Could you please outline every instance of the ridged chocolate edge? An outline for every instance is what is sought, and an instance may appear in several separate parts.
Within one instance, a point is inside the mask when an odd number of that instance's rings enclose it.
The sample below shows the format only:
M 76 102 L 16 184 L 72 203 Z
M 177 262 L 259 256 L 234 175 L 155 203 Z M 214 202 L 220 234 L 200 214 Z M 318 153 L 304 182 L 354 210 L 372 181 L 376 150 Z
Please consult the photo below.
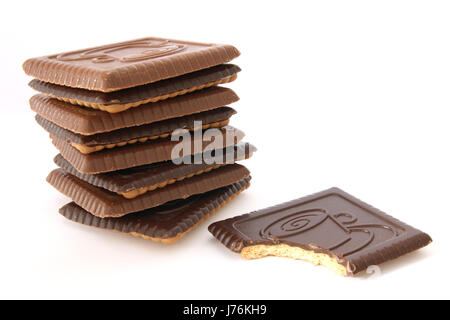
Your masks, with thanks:
M 206 45 L 204 49 L 165 57 L 161 59 L 148 60 L 123 66 L 112 70 L 99 70 L 52 59 L 47 56 L 29 59 L 23 63 L 23 69 L 26 74 L 43 81 L 71 87 L 108 92 L 146 84 L 192 72 L 229 62 L 240 55 L 239 51 L 235 47 L 228 45 Z M 155 38 L 145 38 L 145 39 L 166 40 Z M 187 43 L 189 42 L 175 41 L 181 43 Z
M 195 209 L 189 212 L 179 214 L 185 215 L 182 221 L 175 224 L 169 229 L 163 229 L 156 227 L 150 227 L 139 222 L 127 221 L 124 223 L 118 218 L 100 218 L 93 215 L 72 202 L 62 207 L 58 212 L 69 220 L 86 225 L 104 229 L 113 230 L 125 233 L 129 233 L 133 232 L 150 237 L 167 239 L 175 237 L 187 231 L 194 226 L 198 224 L 204 218 L 219 208 L 223 204 L 227 202 L 230 198 L 244 190 L 248 187 L 251 177 L 248 177 L 236 183 L 216 190 L 211 191 L 201 196 L 200 204 L 197 204 Z M 204 197 L 206 201 L 201 202 Z
M 91 185 L 60 169 L 53 170 L 47 177 L 47 182 L 49 183 L 59 191 L 70 198 L 81 207 L 94 215 L 102 218 L 107 217 L 120 217 L 129 213 L 141 211 L 150 208 L 158 206 L 170 201 L 189 197 L 196 194 L 200 194 L 232 184 L 242 180 L 248 177 L 250 173 L 244 166 L 236 164 L 231 164 L 207 173 L 184 180 L 144 194 L 133 199 L 126 199 L 121 196 Z
M 124 104 L 136 102 L 165 95 L 184 90 L 197 87 L 220 80 L 230 77 L 241 71 L 238 66 L 231 64 L 225 64 L 183 75 L 175 78 L 163 80 L 146 85 L 107 93 L 103 92 L 62 86 L 36 79 L 29 81 L 29 86 L 40 93 L 51 95 L 55 97 L 68 99 L 95 104 L 107 105 L 114 104 Z
M 231 104 L 239 100 L 239 98 L 234 91 L 228 88 L 220 87 L 212 87 L 159 102 L 151 103 L 114 114 L 98 110 L 77 106 L 38 94 L 31 97 L 30 102 L 31 109 L 44 118 L 64 128 L 76 133 L 87 135 L 111 131 L 118 129 L 143 125 L 186 115 L 214 109 L 220 107 Z
M 432 242 L 431 237 L 425 233 L 422 232 L 415 234 L 411 237 L 402 237 L 397 241 L 390 243 L 390 245 L 377 249 L 372 248 L 368 250 L 369 252 L 359 255 L 355 258 L 350 259 L 350 263 L 353 269 L 351 273 L 356 274 L 367 269 L 369 266 L 378 265 L 385 262 L 390 261 L 422 248 L 426 246 Z
M 228 225 L 233 221 L 237 220 L 237 218 L 242 219 L 248 218 L 249 214 L 244 214 L 238 216 L 219 221 L 213 223 L 208 226 L 208 231 L 221 243 L 228 249 L 237 253 L 240 253 L 245 246 L 244 243 L 245 239 L 233 229 L 229 228 Z

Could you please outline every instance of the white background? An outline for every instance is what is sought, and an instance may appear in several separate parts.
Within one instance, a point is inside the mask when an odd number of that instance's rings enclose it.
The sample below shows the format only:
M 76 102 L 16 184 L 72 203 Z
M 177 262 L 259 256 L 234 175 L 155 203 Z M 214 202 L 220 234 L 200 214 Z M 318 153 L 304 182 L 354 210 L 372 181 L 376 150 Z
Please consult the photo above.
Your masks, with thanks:
M 450 3 L 446 1 L 184 1 L 129 1 L 54 1 L 10 1 L 3 3 L 0 22 L 1 44 L 0 56 L 1 124 L 1 167 L 0 298 L 287 298 L 449 298 L 450 160 L 449 146 L 450 128 Z M 65 220 L 56 211 L 69 200 L 47 185 L 44 178 L 54 166 L 52 159 L 56 152 L 46 134 L 35 122 L 27 102 L 33 93 L 26 85 L 30 78 L 23 74 L 21 64 L 27 58 L 147 36 L 155 36 L 198 41 L 234 44 L 243 54 L 234 62 L 244 69 L 231 86 L 242 99 L 232 106 L 238 110 L 231 123 L 244 130 L 259 150 L 246 164 L 253 173 L 252 187 L 174 246 L 167 246 L 113 232 L 94 229 Z M 435 242 L 425 249 L 381 266 L 382 277 L 342 278 L 321 267 L 283 258 L 267 258 L 248 262 L 219 244 L 207 231 L 207 226 L 212 222 L 310 194 L 333 186 L 337 186 L 388 213 L 430 234 Z

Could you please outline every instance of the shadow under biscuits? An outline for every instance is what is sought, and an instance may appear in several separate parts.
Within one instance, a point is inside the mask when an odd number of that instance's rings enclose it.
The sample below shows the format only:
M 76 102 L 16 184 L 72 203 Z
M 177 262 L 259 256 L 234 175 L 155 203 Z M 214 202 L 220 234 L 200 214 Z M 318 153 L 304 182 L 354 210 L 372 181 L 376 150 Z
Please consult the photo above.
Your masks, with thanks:
M 96 232 L 92 232 L 91 228 L 86 228 L 86 226 L 81 224 L 70 222 L 72 221 L 63 218 L 63 223 L 65 223 L 65 227 L 70 228 L 78 232 L 82 232 L 90 237 L 95 237 L 98 248 L 105 244 L 112 248 L 116 247 L 119 251 L 124 248 L 131 247 L 141 249 L 147 254 L 153 255 L 158 254 L 176 254 L 177 250 L 179 250 L 179 245 L 167 245 L 127 234 L 118 231 L 114 231 L 106 229 L 96 228 Z

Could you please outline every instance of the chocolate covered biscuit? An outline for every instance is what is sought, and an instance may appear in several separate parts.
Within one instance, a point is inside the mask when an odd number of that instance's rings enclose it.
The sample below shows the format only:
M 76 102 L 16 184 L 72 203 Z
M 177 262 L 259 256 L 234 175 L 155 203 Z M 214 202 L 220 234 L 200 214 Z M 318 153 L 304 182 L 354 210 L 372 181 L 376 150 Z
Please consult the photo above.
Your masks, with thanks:
M 119 194 L 128 199 L 134 198 L 145 193 L 183 180 L 218 168 L 224 165 L 232 163 L 236 161 L 247 159 L 256 151 L 255 147 L 247 143 L 239 143 L 238 145 L 219 150 L 215 150 L 209 155 L 203 153 L 202 158 L 210 157 L 207 162 L 203 161 L 199 164 L 195 163 L 194 155 L 190 157 L 181 163 L 190 163 L 186 164 L 177 165 L 170 161 L 163 162 L 111 172 L 96 174 L 84 174 L 79 172 L 66 160 L 59 154 L 54 158 L 54 162 L 61 168 L 80 179 L 89 183 L 95 186 L 100 187 Z
M 121 129 L 93 135 L 83 135 L 74 133 L 55 124 L 36 114 L 36 121 L 48 132 L 58 138 L 65 141 L 82 153 L 86 154 L 116 147 L 124 146 L 128 144 L 140 143 L 161 138 L 166 138 L 174 131 L 180 129 L 185 129 L 191 131 L 198 129 L 219 128 L 227 125 L 231 116 L 237 112 L 233 109 L 228 107 L 221 107 L 212 110 L 177 118 L 175 118 L 140 126 Z M 201 128 L 194 128 L 197 120 L 197 125 L 200 123 Z
M 230 250 L 241 253 L 244 258 L 251 259 L 269 256 L 278 256 L 304 260 L 311 262 L 317 265 L 324 265 L 340 275 L 352 275 L 362 271 L 372 265 L 376 265 L 393 259 L 428 245 L 432 240 L 428 235 L 406 224 L 395 219 L 337 188 L 334 188 L 303 198 L 233 218 L 213 223 L 209 227 L 209 231 Z
M 132 107 L 136 107 L 147 103 L 156 102 L 213 86 L 230 82 L 236 79 L 237 73 L 241 70 L 238 66 L 230 64 L 225 64 L 187 74 L 174 78 L 160 81 L 147 85 L 111 92 L 104 92 L 68 87 L 54 84 L 34 79 L 29 83 L 32 88 L 50 97 L 74 104 L 101 110 L 113 113 L 124 111 Z
M 118 113 L 110 113 L 94 109 L 81 107 L 39 94 L 34 96 L 30 100 L 30 105 L 32 110 L 42 117 L 50 121 L 63 128 L 82 135 L 89 135 L 148 124 L 169 119 L 180 117 L 210 110 L 228 105 L 239 100 L 238 96 L 230 89 L 219 87 L 212 87 L 185 95 L 154 103 L 150 103 Z
M 198 144 L 201 152 L 228 147 L 238 143 L 245 135 L 243 132 L 230 126 L 215 129 L 220 135 L 221 141 L 204 141 L 201 136 L 197 139 L 193 133 L 190 140 L 184 141 L 173 141 L 169 138 L 154 140 L 142 143 L 128 145 L 118 148 L 108 149 L 88 154 L 84 154 L 80 152 L 68 143 L 50 134 L 50 136 L 54 145 L 68 162 L 81 173 L 93 174 L 125 169 L 164 161 L 172 160 L 197 153 L 195 149 Z M 174 154 L 173 148 L 186 142 L 187 148 L 184 150 L 187 154 Z
M 166 244 L 173 244 L 195 228 L 249 186 L 250 182 L 250 177 L 231 185 L 221 188 L 199 195 L 195 195 L 185 199 L 175 200 L 160 206 L 127 215 L 119 218 L 100 218 L 93 215 L 72 202 L 66 205 L 59 210 L 60 214 L 70 220 L 86 225 L 116 231 Z
M 158 206 L 170 201 L 178 199 L 184 199 L 196 194 L 200 194 L 226 186 L 237 182 L 249 177 L 250 173 L 245 167 L 237 164 L 230 164 L 217 169 L 155 190 L 144 194 L 132 199 L 127 199 L 117 194 L 92 185 L 68 173 L 61 169 L 55 169 L 47 176 L 47 181 L 58 190 L 70 198 L 78 205 L 92 214 L 101 218 L 108 217 L 120 217 L 130 213 Z
M 65 86 L 105 92 L 117 91 L 123 89 L 143 85 L 193 72 L 226 63 L 239 56 L 239 51 L 232 46 L 200 43 L 156 38 L 144 38 L 86 49 L 29 59 L 22 65 L 25 73 L 39 80 Z

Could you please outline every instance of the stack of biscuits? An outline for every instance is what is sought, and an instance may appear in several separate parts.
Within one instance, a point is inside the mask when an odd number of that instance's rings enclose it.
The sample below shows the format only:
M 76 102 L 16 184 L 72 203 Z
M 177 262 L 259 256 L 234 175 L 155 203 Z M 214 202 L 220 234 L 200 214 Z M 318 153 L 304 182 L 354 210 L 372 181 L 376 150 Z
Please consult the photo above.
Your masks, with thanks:
M 51 140 L 60 153 L 53 160 L 59 168 L 52 171 L 46 179 L 50 184 L 73 201 L 60 209 L 60 213 L 66 218 L 83 224 L 117 231 L 168 244 L 173 244 L 235 196 L 248 187 L 251 179 L 250 172 L 236 161 L 249 158 L 256 149 L 251 145 L 243 142 L 243 132 L 228 125 L 230 118 L 237 111 L 227 106 L 240 99 L 231 89 L 217 86 L 236 80 L 239 67 L 227 63 L 239 55 L 239 51 L 232 46 L 189 42 L 156 38 L 141 39 L 59 54 L 29 59 L 23 65 L 25 72 L 34 78 L 29 85 L 40 93 L 30 99 L 31 108 L 36 114 L 36 120 L 50 135 Z

